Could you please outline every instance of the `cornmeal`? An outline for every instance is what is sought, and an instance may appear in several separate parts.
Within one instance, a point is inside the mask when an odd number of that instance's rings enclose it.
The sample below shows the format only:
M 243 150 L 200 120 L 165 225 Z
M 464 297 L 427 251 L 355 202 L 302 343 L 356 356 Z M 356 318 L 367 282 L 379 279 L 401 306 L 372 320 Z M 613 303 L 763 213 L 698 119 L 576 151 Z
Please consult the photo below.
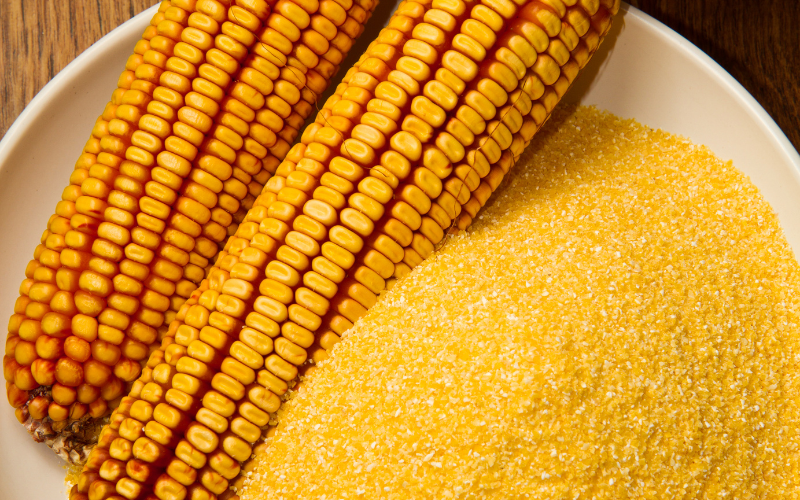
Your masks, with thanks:
M 281 414 L 278 431 L 247 481 L 242 499 L 459 498 L 612 499 L 735 498 L 795 498 L 800 496 L 798 458 L 798 357 L 800 277 L 797 263 L 769 206 L 743 173 L 687 140 L 588 108 L 567 108 L 554 115 L 466 234 L 450 238 L 442 250 L 398 283 L 356 324 Z

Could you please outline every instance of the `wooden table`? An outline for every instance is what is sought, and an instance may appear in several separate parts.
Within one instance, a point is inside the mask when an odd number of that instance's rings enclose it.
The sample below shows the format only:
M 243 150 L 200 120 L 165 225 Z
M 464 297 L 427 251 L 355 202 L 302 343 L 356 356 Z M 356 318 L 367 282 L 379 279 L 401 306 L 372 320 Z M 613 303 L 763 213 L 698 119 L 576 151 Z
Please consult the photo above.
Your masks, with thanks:
M 789 0 L 631 0 L 632 4 L 644 10 L 685 36 L 716 60 L 747 88 L 774 118 L 796 147 L 800 149 L 800 47 L 800 3 Z M 129 18 L 156 2 L 152 0 L 0 0 L 0 102 L 0 137 L 4 134 L 28 102 L 56 73 L 96 40 Z

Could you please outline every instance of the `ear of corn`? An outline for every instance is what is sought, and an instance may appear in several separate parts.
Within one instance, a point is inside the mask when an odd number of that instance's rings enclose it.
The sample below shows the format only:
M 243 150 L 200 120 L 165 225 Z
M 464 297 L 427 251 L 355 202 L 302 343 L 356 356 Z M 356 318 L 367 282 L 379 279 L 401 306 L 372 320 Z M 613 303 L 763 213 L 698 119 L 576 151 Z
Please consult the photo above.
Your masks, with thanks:
M 428 256 L 450 228 L 467 226 L 605 36 L 618 0 L 482 0 L 408 0 L 401 3 L 388 25 L 347 75 L 296 145 L 289 150 L 195 292 L 182 304 L 160 346 L 111 417 L 72 492 L 70 500 L 155 497 L 165 499 L 229 497 L 243 468 L 310 354 L 318 360 L 375 301 L 379 292 Z
M 163 2 L 128 61 L 111 101 L 98 121 L 29 266 L 9 326 L 4 363 L 8 398 L 19 419 L 39 441 L 45 441 L 69 462 L 85 461 L 88 425 L 118 405 L 130 384 L 141 375 L 141 367 L 186 299 L 191 296 L 230 233 L 235 232 L 268 179 L 286 155 L 297 134 L 375 5 L 371 0 L 278 1 L 272 5 L 262 0 L 174 0 Z

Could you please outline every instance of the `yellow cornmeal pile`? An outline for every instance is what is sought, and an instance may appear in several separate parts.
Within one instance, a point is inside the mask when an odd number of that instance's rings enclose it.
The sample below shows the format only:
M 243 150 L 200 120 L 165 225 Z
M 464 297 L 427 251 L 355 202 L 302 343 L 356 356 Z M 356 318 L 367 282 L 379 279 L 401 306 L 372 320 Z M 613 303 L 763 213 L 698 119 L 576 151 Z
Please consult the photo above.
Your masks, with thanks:
M 744 174 L 686 140 L 587 108 L 558 112 L 468 233 L 451 239 L 441 252 L 395 286 L 350 332 L 282 415 L 278 432 L 251 475 L 243 499 L 458 498 L 654 498 L 794 498 L 800 496 L 798 458 L 798 357 L 799 268 L 770 208 Z

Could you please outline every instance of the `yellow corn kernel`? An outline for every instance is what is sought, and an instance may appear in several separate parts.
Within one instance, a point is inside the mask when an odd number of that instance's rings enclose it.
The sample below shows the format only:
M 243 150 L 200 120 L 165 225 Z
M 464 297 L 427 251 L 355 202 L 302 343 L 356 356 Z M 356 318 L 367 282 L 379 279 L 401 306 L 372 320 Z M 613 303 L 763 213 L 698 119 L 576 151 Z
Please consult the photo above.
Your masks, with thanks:
M 227 430 L 228 426 L 228 420 L 217 413 L 207 408 L 202 408 L 196 412 L 198 413 L 194 416 L 198 422 L 214 432 L 218 434 L 221 434 Z
M 176 481 L 185 486 L 190 486 L 196 482 L 197 478 L 197 473 L 195 469 L 180 459 L 172 459 L 166 469 L 167 474 Z
M 219 441 L 218 435 L 204 425 L 197 423 L 191 423 L 186 431 L 185 436 L 188 443 L 197 450 L 203 453 L 210 453 L 217 448 Z
M 203 467 L 207 460 L 206 455 L 187 440 L 181 440 L 178 444 L 175 450 L 175 456 L 195 469 L 199 469 Z

